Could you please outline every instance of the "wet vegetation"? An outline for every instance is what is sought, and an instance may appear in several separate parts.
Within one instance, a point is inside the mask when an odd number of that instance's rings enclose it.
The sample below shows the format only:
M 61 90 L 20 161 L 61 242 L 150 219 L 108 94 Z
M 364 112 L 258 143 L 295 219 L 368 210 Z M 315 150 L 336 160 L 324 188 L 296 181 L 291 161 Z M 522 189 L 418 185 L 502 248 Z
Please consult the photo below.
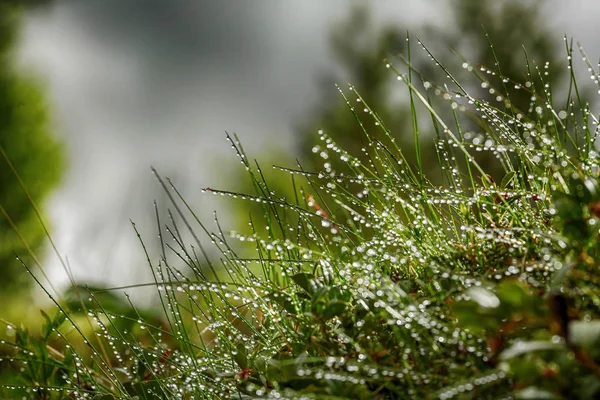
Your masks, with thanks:
M 169 180 L 155 174 L 171 200 L 170 221 L 156 220 L 163 256 L 148 260 L 159 299 L 156 313 L 145 312 L 132 301 L 125 307 L 117 294 L 128 289 L 104 290 L 74 286 L 68 296 L 51 296 L 57 309 L 46 314 L 40 335 L 4 320 L 2 344 L 6 362 L 18 372 L 20 383 L 2 388 L 6 397 L 114 399 L 268 398 L 371 399 L 403 398 L 476 399 L 592 399 L 600 396 L 600 281 L 598 277 L 600 209 L 599 155 L 596 149 L 598 121 L 575 78 L 573 58 L 582 59 L 596 91 L 600 77 L 582 50 L 566 40 L 564 65 L 537 64 L 523 56 L 527 80 L 519 83 L 503 75 L 500 63 L 488 67 L 467 63 L 442 66 L 421 42 L 407 37 L 406 56 L 381 63 L 395 79 L 409 106 L 414 149 L 398 147 L 395 134 L 352 86 L 338 89 L 366 144 L 354 153 L 338 146 L 330 132 L 320 130 L 313 150 L 322 160 L 322 168 L 310 172 L 301 165 L 273 167 L 288 177 L 292 195 L 283 196 L 272 189 L 258 164 L 248 158 L 235 134 L 228 137 L 256 192 L 247 195 L 206 187 L 205 192 L 260 204 L 262 215 L 251 215 L 246 229 L 227 233 L 216 218 L 212 225 L 200 221 Z M 443 74 L 439 81 L 430 80 L 411 68 L 411 45 L 420 49 Z M 552 69 L 565 69 L 570 78 L 564 97 L 553 96 Z M 421 142 L 434 140 L 437 159 L 422 157 Z M 204 247 L 200 235 L 207 236 L 221 255 L 217 264 Z M 494 175 L 478 163 L 480 153 L 491 156 Z M 442 172 L 434 184 L 426 172 L 435 162 Z M 469 88 L 486 89 L 486 98 L 473 97 Z M 468 80 L 455 81 L 459 69 L 470 74 Z M 511 98 L 530 99 L 524 108 L 517 106 Z

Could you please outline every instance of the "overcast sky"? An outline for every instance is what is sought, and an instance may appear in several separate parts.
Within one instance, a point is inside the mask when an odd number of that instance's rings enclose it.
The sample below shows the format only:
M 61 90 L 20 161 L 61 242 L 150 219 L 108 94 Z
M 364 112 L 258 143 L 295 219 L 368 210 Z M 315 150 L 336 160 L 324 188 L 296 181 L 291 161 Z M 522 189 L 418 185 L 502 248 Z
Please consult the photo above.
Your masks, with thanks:
M 136 221 L 149 241 L 155 240 L 152 199 L 165 200 L 149 169 L 151 164 L 165 175 L 172 176 L 183 192 L 205 216 L 214 205 L 198 192 L 205 186 L 219 186 L 224 165 L 236 165 L 225 138 L 223 131 L 238 132 L 246 147 L 256 155 L 263 149 L 293 151 L 292 126 L 318 98 L 317 75 L 333 67 L 327 40 L 331 23 L 346 16 L 351 2 L 342 0 L 263 0 L 259 1 L 185 0 L 56 0 L 54 5 L 31 13 L 27 18 L 21 49 L 24 64 L 34 69 L 46 79 L 57 122 L 57 133 L 67 144 L 70 168 L 60 189 L 53 195 L 48 208 L 55 239 L 61 252 L 68 256 L 76 275 L 81 279 L 106 282 L 110 285 L 139 282 L 143 276 L 144 257 L 129 223 L 130 218 Z M 597 18 L 600 13 L 600 2 L 589 0 L 545 1 L 545 14 L 559 41 L 565 33 L 576 37 L 589 49 L 599 49 Z M 442 0 L 416 1 L 371 1 L 375 18 L 397 21 L 405 29 L 418 30 L 421 22 L 447 24 L 447 2 Z M 47 264 L 57 279 L 62 279 L 56 258 L 49 256 Z

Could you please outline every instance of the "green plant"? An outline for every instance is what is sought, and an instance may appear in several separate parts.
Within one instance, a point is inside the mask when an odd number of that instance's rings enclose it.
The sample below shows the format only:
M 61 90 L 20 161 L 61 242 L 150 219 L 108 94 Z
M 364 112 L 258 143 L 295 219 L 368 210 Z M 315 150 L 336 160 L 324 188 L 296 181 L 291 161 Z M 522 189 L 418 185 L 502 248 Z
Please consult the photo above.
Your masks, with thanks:
M 10 296 L 5 296 L 6 292 L 29 286 L 31 281 L 19 262 L 15 260 L 15 252 L 22 254 L 26 262 L 32 264 L 37 259 L 34 254 L 41 248 L 45 238 L 45 229 L 38 220 L 40 210 L 30 205 L 35 202 L 41 206 L 62 175 L 64 165 L 62 149 L 59 142 L 52 136 L 52 122 L 49 117 L 47 101 L 38 81 L 29 74 L 22 71 L 14 60 L 15 43 L 17 39 L 22 10 L 16 3 L 35 3 L 35 1 L 1 2 L 0 7 L 0 272 L 3 278 L 0 284 L 0 302 L 8 303 L 15 297 L 13 291 Z M 6 307 L 0 310 L 0 315 L 6 317 L 12 307 Z M 19 179 L 15 176 L 14 170 L 19 171 Z
M 76 318 L 77 302 L 67 307 L 57 299 L 58 314 L 48 320 L 41 339 L 32 338 L 25 329 L 10 324 L 14 337 L 2 344 L 14 347 L 15 357 L 23 360 L 21 376 L 25 384 L 9 388 L 39 398 L 352 398 L 506 398 L 593 399 L 600 393 L 598 340 L 600 335 L 597 265 L 600 210 L 596 118 L 582 99 L 572 67 L 573 47 L 566 41 L 571 78 L 566 101 L 556 102 L 546 78 L 549 67 L 527 60 L 529 82 L 517 83 L 502 75 L 500 64 L 491 69 L 463 64 L 480 85 L 497 94 L 491 101 L 472 97 L 452 71 L 440 65 L 448 81 L 434 85 L 411 69 L 409 37 L 405 67 L 386 65 L 407 89 L 417 154 L 423 114 L 430 116 L 444 187 L 431 184 L 422 167 L 429 159 L 411 166 L 384 123 L 353 87 L 339 91 L 360 127 L 366 143 L 360 159 L 339 147 L 326 132 L 319 131 L 324 168 L 318 172 L 279 167 L 289 174 L 293 196 L 284 199 L 272 190 L 259 168 L 249 160 L 236 137 L 227 136 L 253 182 L 257 194 L 251 195 L 206 188 L 206 192 L 256 202 L 262 206 L 267 227 L 255 227 L 251 217 L 247 230 L 225 234 L 216 218 L 213 229 L 201 222 L 173 185 L 158 175 L 174 209 L 168 224 L 157 221 L 164 255 L 157 261 L 147 259 L 156 281 L 143 286 L 157 287 L 164 320 L 161 327 L 131 313 L 112 314 L 97 298 L 98 290 L 88 289 L 90 302 L 80 304 L 97 333 L 91 335 Z M 472 155 L 480 151 L 491 153 L 504 173 L 499 183 L 489 176 Z M 221 265 L 214 265 L 194 231 L 200 228 L 221 252 Z M 510 99 L 513 91 L 526 92 L 532 104 L 520 111 Z M 255 249 L 253 257 L 239 257 L 235 242 L 251 243 Z M 373 129 L 388 138 L 386 143 L 372 138 Z M 135 321 L 130 329 L 117 324 L 119 320 Z M 469 123 L 478 127 L 478 131 L 463 131 Z M 347 173 L 336 173 L 336 165 L 343 165 Z

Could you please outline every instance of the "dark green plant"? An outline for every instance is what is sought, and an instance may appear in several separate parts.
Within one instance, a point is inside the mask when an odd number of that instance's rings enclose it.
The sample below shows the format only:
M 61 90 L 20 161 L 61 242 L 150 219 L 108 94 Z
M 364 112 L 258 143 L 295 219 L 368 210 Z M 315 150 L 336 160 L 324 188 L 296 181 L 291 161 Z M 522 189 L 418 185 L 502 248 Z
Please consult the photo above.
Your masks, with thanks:
M 54 138 L 47 103 L 39 82 L 29 74 L 19 69 L 14 59 L 14 47 L 17 39 L 22 9 L 10 2 L 1 2 L 0 7 L 0 272 L 2 276 L 0 301 L 7 304 L 10 300 L 4 297 L 4 293 L 19 287 L 24 294 L 31 281 L 14 254 L 20 254 L 28 264 L 33 264 L 33 255 L 42 246 L 46 234 L 38 218 L 37 212 L 31 203 L 41 206 L 51 190 L 57 185 L 63 170 L 63 152 L 58 141 Z M 0 311 L 0 315 L 6 315 L 4 311 Z

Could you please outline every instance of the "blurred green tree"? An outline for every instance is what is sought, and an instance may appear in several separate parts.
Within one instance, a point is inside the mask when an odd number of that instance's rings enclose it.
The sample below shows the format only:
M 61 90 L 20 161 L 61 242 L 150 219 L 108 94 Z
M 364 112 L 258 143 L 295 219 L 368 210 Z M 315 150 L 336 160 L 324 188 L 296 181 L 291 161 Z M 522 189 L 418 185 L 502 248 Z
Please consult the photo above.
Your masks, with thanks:
M 45 233 L 37 217 L 33 206 L 13 170 L 17 172 L 35 204 L 41 206 L 50 192 L 58 183 L 64 169 L 64 156 L 61 144 L 53 135 L 48 103 L 44 95 L 42 84 L 33 76 L 23 71 L 16 62 L 14 53 L 25 6 L 42 4 L 46 1 L 23 0 L 0 2 L 0 146 L 6 156 L 0 156 L 0 205 L 4 211 L 0 215 L 0 296 L 15 296 L 14 289 L 29 287 L 32 281 L 20 263 L 15 258 L 16 253 L 29 265 L 33 268 L 33 261 L 27 250 L 27 246 L 35 252 L 40 249 L 44 241 Z M 0 298 L 0 303 L 7 304 L 8 298 L 4 299 Z M 18 229 L 18 235 L 13 228 L 13 224 Z M 21 295 L 28 292 L 20 290 Z

